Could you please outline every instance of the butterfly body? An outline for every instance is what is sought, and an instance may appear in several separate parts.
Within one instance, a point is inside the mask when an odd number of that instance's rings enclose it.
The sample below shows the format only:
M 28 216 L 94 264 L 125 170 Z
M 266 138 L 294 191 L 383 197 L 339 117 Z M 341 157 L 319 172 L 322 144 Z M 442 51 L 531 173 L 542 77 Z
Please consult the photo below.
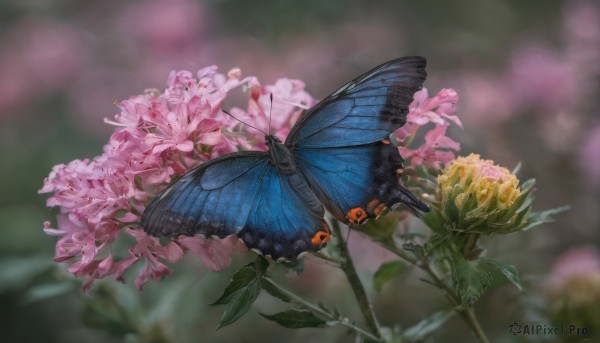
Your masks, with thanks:
M 285 174 L 292 174 L 296 172 L 296 166 L 294 156 L 287 146 L 281 143 L 278 138 L 272 135 L 265 136 L 265 142 L 268 148 L 270 155 L 270 162 L 281 172 Z
M 322 248 L 330 238 L 330 231 L 324 219 L 325 208 L 337 219 L 345 223 L 362 223 L 381 214 L 384 209 L 403 203 L 413 212 L 429 210 L 426 205 L 399 184 L 398 175 L 403 161 L 396 147 L 387 140 L 391 132 L 403 125 L 413 95 L 420 87 L 425 78 L 425 60 L 419 57 L 407 57 L 388 62 L 362 75 L 339 89 L 303 115 L 283 143 L 270 134 L 265 137 L 268 152 L 240 152 L 226 155 L 199 165 L 163 191 L 152 201 L 142 216 L 142 225 L 147 232 L 156 236 L 201 235 L 222 237 L 235 234 L 250 248 L 272 257 L 293 260 L 306 251 L 316 251 Z

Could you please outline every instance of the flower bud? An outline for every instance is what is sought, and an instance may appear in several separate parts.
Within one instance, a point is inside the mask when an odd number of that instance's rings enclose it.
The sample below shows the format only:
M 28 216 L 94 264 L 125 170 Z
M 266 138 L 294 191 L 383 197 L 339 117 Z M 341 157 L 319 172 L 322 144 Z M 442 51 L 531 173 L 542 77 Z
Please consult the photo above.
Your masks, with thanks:
M 432 205 L 432 211 L 424 217 L 425 222 L 436 232 L 442 234 L 451 234 L 452 239 L 467 259 L 476 259 L 482 251 L 478 246 L 479 236 L 485 234 L 515 232 L 540 223 L 536 221 L 528 222 L 532 201 L 531 190 L 534 184 L 533 180 L 527 181 L 521 188 L 516 176 L 507 169 L 494 164 L 492 160 L 482 160 L 478 154 L 471 154 L 466 157 L 458 157 L 443 169 L 437 179 L 436 195 Z
M 559 257 L 548 277 L 543 282 L 544 307 L 551 323 L 556 326 L 563 325 L 573 325 L 591 334 L 595 339 L 599 337 L 598 331 L 600 327 L 600 256 L 595 248 L 591 247 L 574 248 Z M 583 338 L 579 335 L 578 339 Z
M 507 169 L 494 164 L 492 160 L 482 160 L 478 154 L 471 154 L 466 157 L 459 157 L 446 167 L 437 178 L 437 197 L 440 203 L 439 209 L 446 222 L 446 229 L 453 231 L 480 233 L 485 234 L 517 231 L 526 221 L 528 206 L 521 208 L 530 193 L 532 182 L 527 183 L 527 188 L 524 193 L 519 187 L 519 179 Z

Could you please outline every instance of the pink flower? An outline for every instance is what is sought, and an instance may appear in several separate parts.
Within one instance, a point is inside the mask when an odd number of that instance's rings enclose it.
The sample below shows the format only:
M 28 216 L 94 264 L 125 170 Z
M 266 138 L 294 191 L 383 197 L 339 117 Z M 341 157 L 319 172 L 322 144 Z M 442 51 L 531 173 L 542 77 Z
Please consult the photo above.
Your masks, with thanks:
M 413 101 L 409 107 L 409 113 L 407 117 L 407 122 L 422 126 L 430 122 L 439 125 L 449 125 L 448 120 L 453 122 L 462 128 L 462 124 L 459 118 L 453 115 L 456 111 L 456 107 L 455 106 L 458 100 L 458 96 L 455 90 L 451 89 L 442 89 L 438 94 L 431 98 L 429 98 L 427 87 L 415 93 Z
M 410 161 L 410 165 L 424 165 L 433 167 L 437 169 L 453 160 L 455 156 L 452 150 L 456 151 L 460 150 L 460 144 L 445 135 L 451 121 L 462 128 L 462 121 L 455 115 L 458 96 L 454 89 L 442 89 L 438 94 L 431 98 L 428 97 L 428 90 L 424 88 L 415 94 L 413 101 L 409 107 L 409 112 L 406 125 L 394 132 L 394 136 L 400 144 L 399 150 L 402 157 Z M 424 143 L 415 148 L 411 146 L 419 130 L 429 124 L 435 124 L 424 135 Z
M 247 113 L 260 128 L 266 131 L 269 129 L 269 112 L 282 114 L 277 116 L 271 116 L 271 130 L 270 134 L 277 136 L 280 140 L 284 141 L 292 127 L 296 122 L 303 111 L 311 107 L 315 101 L 304 89 L 305 85 L 302 81 L 287 79 L 278 79 L 275 84 L 259 88 L 255 90 L 257 93 L 254 98 L 249 104 Z M 270 99 L 271 93 L 273 96 L 273 103 Z
M 592 129 L 585 139 L 579 151 L 579 165 L 582 172 L 587 178 L 587 182 L 593 186 L 598 188 L 600 185 L 600 125 Z
M 578 137 L 585 126 L 585 119 L 582 115 L 587 108 L 593 107 L 595 96 L 598 92 L 598 77 L 600 73 L 600 66 L 597 62 L 600 58 L 600 7 L 596 2 L 587 0 L 566 1 L 562 12 L 562 42 L 548 42 L 538 38 L 529 38 L 519 43 L 512 51 L 508 69 L 494 74 L 477 70 L 468 70 L 453 78 L 462 79 L 461 94 L 466 104 L 461 110 L 463 114 L 480 122 L 495 130 L 495 124 L 529 113 L 535 113 L 542 132 L 541 136 L 553 150 L 573 151 L 576 141 L 572 137 Z M 558 43 L 558 48 L 552 47 Z
M 202 41 L 202 35 L 206 19 L 204 15 L 204 9 L 200 4 L 187 0 L 179 0 L 175 1 L 150 1 L 142 3 L 133 3 L 121 13 L 119 26 L 120 36 L 124 38 L 126 45 L 146 53 L 155 54 L 161 56 L 169 56 L 176 55 L 183 50 L 198 46 L 198 40 Z
M 600 278 L 600 256 L 597 250 L 590 246 L 579 248 L 574 248 L 566 252 L 559 257 L 555 263 L 549 276 L 545 281 L 545 286 L 552 288 L 559 288 L 564 286 L 571 278 L 586 277 L 596 277 Z
M 580 90 L 581 83 L 577 77 L 576 66 L 570 64 L 560 55 L 544 47 L 529 43 L 524 44 L 528 47 L 518 50 L 512 58 L 510 76 L 513 100 L 526 106 L 531 103 L 538 104 L 550 109 L 557 107 L 572 105 Z
M 402 157 L 411 160 L 411 165 L 424 165 L 433 167 L 439 169 L 453 160 L 454 160 L 455 156 L 451 150 L 458 151 L 460 150 L 460 144 L 448 137 L 446 135 L 447 126 L 438 125 L 436 126 L 425 134 L 425 143 L 416 149 L 412 150 L 401 146 L 399 148 Z
M 579 73 L 591 75 L 591 76 L 600 74 L 600 67 L 597 62 L 600 58 L 600 7 L 597 2 L 586 0 L 581 1 L 568 1 L 563 11 L 563 39 L 567 47 L 565 53 L 566 60 L 573 65 L 578 66 L 582 69 Z
M 243 252 L 247 250 L 235 235 L 233 235 L 217 241 L 210 244 L 204 239 L 198 236 L 190 237 L 180 237 L 177 242 L 184 248 L 198 256 L 206 266 L 214 271 L 220 271 L 224 266 L 228 266 L 231 262 L 230 252 L 233 251 Z
M 600 327 L 600 256 L 597 249 L 591 245 L 579 248 L 574 248 L 561 255 L 554 264 L 551 272 L 542 284 L 545 309 L 554 325 L 568 321 L 579 323 L 586 327 L 595 328 Z
M 462 89 L 461 96 L 463 100 L 461 108 L 461 112 L 463 116 L 468 116 L 469 121 L 473 123 L 485 126 L 490 126 L 507 121 L 516 114 L 518 104 L 514 102 L 515 97 L 512 89 L 510 80 L 506 76 L 495 75 L 478 70 L 476 71 L 466 72 L 460 77 L 461 89 Z
M 32 17 L 24 19 L 10 31 L 3 35 L 1 44 L 3 48 L 0 52 L 0 90 L 0 111 L 18 106 L 31 101 L 32 95 L 38 98 L 53 90 L 63 88 L 75 79 L 88 62 L 89 54 L 88 48 L 82 38 L 80 31 L 70 25 L 58 22 L 49 21 L 45 19 Z
M 55 229 L 50 222 L 44 222 L 44 232 L 58 236 L 55 261 L 69 264 L 68 271 L 76 276 L 86 278 L 82 288 L 87 291 L 98 278 L 111 277 L 122 282 L 124 272 L 138 263 L 145 263 L 135 280 L 135 285 L 141 289 L 148 280 L 158 281 L 172 272 L 165 262 L 175 263 L 183 258 L 186 251 L 191 251 L 202 259 L 210 269 L 218 270 L 231 264 L 230 252 L 241 250 L 231 239 L 215 240 L 198 237 L 180 237 L 163 246 L 157 238 L 149 236 L 137 224 L 146 205 L 155 195 L 172 181 L 173 176 L 185 173 L 189 168 L 210 158 L 237 150 L 240 137 L 227 137 L 222 134 L 223 130 L 229 131 L 238 124 L 219 110 L 229 92 L 240 86 L 260 87 L 254 77 L 241 78 L 241 71 L 235 67 L 226 75 L 218 73 L 216 66 L 200 70 L 197 80 L 189 71 L 172 72 L 169 76 L 167 89 L 163 92 L 152 90 L 145 94 L 133 96 L 117 103 L 119 111 L 112 120 L 104 120 L 116 127 L 101 155 L 91 159 L 77 160 L 54 167 L 39 192 L 51 194 L 46 203 L 50 207 L 59 206 L 60 212 Z M 285 84 L 264 87 L 290 101 L 301 101 L 293 96 L 303 94 L 303 84 L 299 87 L 289 87 Z M 128 250 L 125 256 L 117 258 L 113 252 L 115 242 L 120 241 L 123 232 L 137 241 Z M 285 120 L 300 110 L 287 108 L 277 108 L 273 113 L 274 120 Z M 256 92 L 249 91 L 249 108 L 256 105 Z M 248 117 L 245 111 L 239 109 L 241 117 Z M 252 144 L 245 143 L 246 148 L 254 148 Z

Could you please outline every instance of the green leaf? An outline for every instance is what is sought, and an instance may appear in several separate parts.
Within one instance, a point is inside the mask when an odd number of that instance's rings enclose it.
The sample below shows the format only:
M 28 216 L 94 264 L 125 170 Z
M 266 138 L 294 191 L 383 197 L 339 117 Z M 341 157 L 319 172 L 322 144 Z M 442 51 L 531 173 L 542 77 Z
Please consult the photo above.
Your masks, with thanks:
M 456 313 L 453 308 L 437 312 L 431 316 L 408 328 L 402 332 L 402 338 L 410 342 L 422 341 L 438 329 L 449 319 Z
M 266 292 L 272 296 L 277 298 L 284 302 L 288 303 L 292 301 L 292 300 L 289 296 L 273 285 L 273 284 L 270 278 L 263 277 L 260 281 L 262 287 Z
M 254 262 L 254 266 L 256 273 L 258 276 L 262 276 L 267 270 L 270 264 L 270 263 L 264 256 L 260 255 L 259 254 Z
M 167 321 L 172 320 L 175 313 L 180 313 L 183 304 L 189 301 L 188 297 L 190 293 L 189 290 L 197 280 L 195 278 L 187 276 L 183 277 L 181 276 L 170 281 L 168 286 L 169 292 L 163 292 L 159 298 L 153 302 L 151 308 L 146 308 L 145 310 L 144 317 L 156 322 L 163 320 Z
M 459 211 L 455 204 L 454 200 L 458 192 L 457 190 L 459 186 L 455 186 L 452 194 L 449 200 L 448 198 L 444 203 L 442 203 L 443 208 L 442 215 L 446 216 L 448 221 L 455 223 L 458 220 L 459 216 Z
M 515 175 L 519 173 L 521 169 L 522 165 L 522 164 L 519 160 L 519 162 L 512 171 L 511 174 L 515 174 Z
M 139 323 L 135 320 L 137 317 L 131 315 L 132 311 L 130 303 L 118 301 L 118 297 L 115 290 L 100 284 L 89 297 L 82 297 L 82 301 L 84 305 L 81 315 L 83 323 L 89 327 L 109 333 L 115 336 L 121 337 L 127 334 L 139 332 Z
M 210 305 L 226 305 L 223 315 L 219 324 L 218 329 L 236 322 L 240 318 L 248 311 L 260 293 L 261 289 L 261 284 L 259 279 L 266 271 L 269 266 L 269 262 L 263 256 L 258 256 L 256 260 L 243 267 L 234 274 L 232 279 L 219 299 Z
M 530 206 L 532 202 L 534 197 L 531 193 L 535 184 L 535 179 L 528 179 L 521 187 L 521 193 L 513 205 L 513 208 L 518 212 L 524 211 Z
M 294 329 L 301 328 L 307 328 L 322 327 L 326 326 L 326 321 L 318 317 L 309 311 L 303 310 L 288 310 L 283 312 L 282 312 L 271 315 L 260 313 L 263 317 L 267 319 L 275 322 L 286 328 Z
M 46 283 L 37 285 L 27 290 L 25 297 L 26 301 L 30 303 L 32 302 L 41 301 L 60 296 L 68 293 L 74 290 L 75 288 L 73 283 L 68 283 L 64 282 L 62 283 Z
M 39 255 L 33 255 L 28 257 L 6 256 L 0 262 L 0 293 L 12 289 L 22 289 L 33 283 L 34 279 L 56 267 L 49 256 Z
M 421 218 L 426 225 L 434 232 L 440 234 L 447 232 L 445 225 L 446 221 L 440 211 L 441 211 L 436 205 L 430 204 L 431 212 L 424 214 Z
M 483 293 L 486 288 L 490 286 L 493 280 L 491 274 L 483 267 L 475 261 L 468 261 L 459 253 L 454 251 L 452 255 L 448 260 L 451 266 L 454 286 L 457 291 L 462 303 L 470 306 L 474 304 Z
M 424 246 L 410 242 L 408 243 L 403 244 L 403 249 L 411 252 L 421 261 L 427 258 L 428 254 L 428 252 Z
M 380 293 L 384 284 L 397 277 L 403 274 L 407 269 L 407 267 L 405 263 L 401 261 L 391 261 L 382 264 L 376 272 L 374 276 L 374 286 L 376 291 Z
M 546 223 L 553 222 L 554 220 L 553 216 L 560 213 L 570 210 L 570 206 L 563 206 L 558 208 L 548 210 L 540 212 L 534 212 L 529 215 L 527 222 L 527 225 L 521 230 L 527 230 L 533 227 Z
M 260 285 L 256 278 L 248 284 L 234 293 L 234 294 L 229 300 L 217 329 L 219 329 L 235 322 L 246 313 L 247 313 L 251 306 L 257 298 L 260 293 L 261 289 Z
M 212 306 L 217 305 L 223 305 L 229 303 L 238 292 L 249 285 L 253 281 L 257 279 L 256 271 L 254 268 L 254 261 L 238 270 L 233 276 L 231 280 L 221 296 L 215 302 L 208 304 Z
M 500 271 L 508 280 L 520 290 L 522 290 L 522 288 L 518 274 L 518 272 L 514 266 L 509 264 L 492 259 L 488 258 L 479 258 L 478 263 L 483 267 Z
M 415 239 L 416 238 L 420 238 L 424 239 L 427 238 L 427 235 L 423 233 L 414 231 L 409 231 L 399 235 L 399 238 L 403 240 L 410 241 Z
M 425 256 L 434 256 L 440 259 L 446 258 L 452 255 L 452 250 L 454 250 L 449 234 L 441 235 L 436 235 L 438 234 L 431 236 L 429 240 L 425 244 L 424 248 L 424 252 Z

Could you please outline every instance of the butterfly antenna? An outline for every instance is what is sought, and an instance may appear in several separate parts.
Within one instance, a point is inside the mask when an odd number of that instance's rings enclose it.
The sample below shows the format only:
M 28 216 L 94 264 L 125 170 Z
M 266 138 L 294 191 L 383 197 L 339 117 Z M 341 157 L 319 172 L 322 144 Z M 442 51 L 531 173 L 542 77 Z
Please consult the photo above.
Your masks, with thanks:
M 227 111 L 222 109 L 223 112 L 228 115 L 235 119 L 243 124 L 244 124 L 262 133 L 266 136 L 268 135 L 264 132 L 264 131 L 257 128 L 241 120 L 234 116 L 230 113 Z
M 274 94 L 270 93 L 270 105 L 269 118 L 269 122 L 268 129 L 270 135 L 271 127 L 271 117 L 273 101 L 273 95 Z

